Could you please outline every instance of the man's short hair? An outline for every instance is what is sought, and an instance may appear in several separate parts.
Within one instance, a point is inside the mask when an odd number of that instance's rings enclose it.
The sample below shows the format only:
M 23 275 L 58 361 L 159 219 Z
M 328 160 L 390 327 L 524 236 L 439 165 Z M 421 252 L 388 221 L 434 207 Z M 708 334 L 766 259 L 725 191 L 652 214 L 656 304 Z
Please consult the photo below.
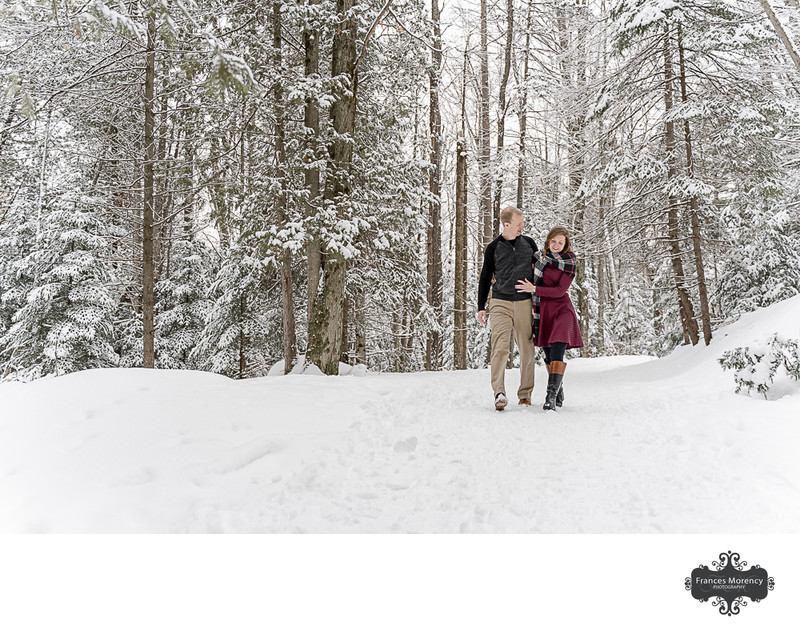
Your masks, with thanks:
M 522 215 L 522 211 L 517 208 L 513 206 L 507 206 L 501 211 L 500 216 L 500 220 L 502 224 L 510 223 L 514 215 Z

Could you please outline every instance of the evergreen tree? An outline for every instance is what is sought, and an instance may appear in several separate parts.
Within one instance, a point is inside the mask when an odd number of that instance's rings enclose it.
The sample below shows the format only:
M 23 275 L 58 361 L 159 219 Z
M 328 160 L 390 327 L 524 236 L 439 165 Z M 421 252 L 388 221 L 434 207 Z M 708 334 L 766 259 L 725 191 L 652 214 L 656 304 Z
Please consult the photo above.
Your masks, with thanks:
M 206 296 L 208 289 L 208 280 L 214 273 L 208 247 L 197 240 L 181 239 L 172 246 L 170 257 L 170 270 L 155 287 L 160 300 L 156 307 L 155 333 L 156 339 L 156 367 L 170 369 L 190 369 L 194 367 L 190 360 L 190 355 L 200 339 L 212 303 Z
M 108 288 L 113 280 L 112 268 L 104 258 L 107 242 L 103 223 L 97 218 L 97 202 L 75 191 L 67 191 L 53 197 L 42 225 L 41 235 L 33 249 L 17 266 L 17 274 L 31 279 L 22 304 L 13 317 L 12 324 L 0 341 L 8 357 L 9 369 L 21 371 L 23 377 L 34 377 L 116 365 L 117 359 L 113 347 L 113 312 L 115 301 Z
M 210 287 L 208 297 L 214 303 L 210 308 L 196 347 L 190 356 L 190 362 L 199 368 L 237 378 L 264 376 L 281 355 L 280 330 L 273 325 L 280 322 L 279 291 L 277 284 L 272 288 L 264 288 L 265 278 L 263 264 L 247 254 L 247 247 L 239 246 L 233 250 Z
M 722 216 L 730 235 L 728 256 L 721 265 L 718 296 L 721 311 L 728 321 L 742 314 L 800 294 L 800 240 L 796 231 L 790 229 L 794 214 L 791 209 L 781 208 L 780 197 L 776 200 L 775 191 L 769 192 L 760 187 L 752 202 L 753 206 L 733 209 L 729 207 L 723 210 Z

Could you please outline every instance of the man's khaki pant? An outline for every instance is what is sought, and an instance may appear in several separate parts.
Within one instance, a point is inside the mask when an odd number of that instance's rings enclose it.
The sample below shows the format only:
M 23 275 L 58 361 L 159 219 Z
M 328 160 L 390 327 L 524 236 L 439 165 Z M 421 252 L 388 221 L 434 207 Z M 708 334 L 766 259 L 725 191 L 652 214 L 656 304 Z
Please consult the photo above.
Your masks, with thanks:
M 517 397 L 530 399 L 534 384 L 534 346 L 532 338 L 532 300 L 509 301 L 492 298 L 488 309 L 491 331 L 491 378 L 493 394 L 502 393 L 507 394 L 504 385 L 504 373 L 509 353 L 510 337 L 512 329 L 520 352 L 520 384 Z

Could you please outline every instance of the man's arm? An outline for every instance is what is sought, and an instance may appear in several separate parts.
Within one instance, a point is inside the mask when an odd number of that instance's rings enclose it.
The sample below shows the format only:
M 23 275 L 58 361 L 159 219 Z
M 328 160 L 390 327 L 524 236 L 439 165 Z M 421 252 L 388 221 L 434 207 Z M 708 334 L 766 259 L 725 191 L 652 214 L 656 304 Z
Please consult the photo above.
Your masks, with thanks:
M 484 311 L 495 270 L 494 259 L 494 251 L 496 247 L 496 241 L 492 241 L 487 247 L 485 251 L 483 264 L 479 280 L 478 291 L 478 312 Z
M 534 253 L 538 250 L 538 248 L 535 242 L 532 238 L 527 236 L 522 236 L 526 239 L 527 239 L 531 246 Z

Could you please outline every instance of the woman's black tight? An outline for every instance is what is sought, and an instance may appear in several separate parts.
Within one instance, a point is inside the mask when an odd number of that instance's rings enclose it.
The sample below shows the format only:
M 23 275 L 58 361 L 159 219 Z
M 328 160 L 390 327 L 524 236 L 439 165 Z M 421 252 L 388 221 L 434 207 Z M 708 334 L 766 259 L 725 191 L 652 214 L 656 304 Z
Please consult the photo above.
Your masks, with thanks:
M 565 353 L 567 346 L 567 342 L 555 342 L 549 347 L 544 347 L 545 359 L 546 364 L 549 364 L 553 361 L 558 361 L 563 362 Z

